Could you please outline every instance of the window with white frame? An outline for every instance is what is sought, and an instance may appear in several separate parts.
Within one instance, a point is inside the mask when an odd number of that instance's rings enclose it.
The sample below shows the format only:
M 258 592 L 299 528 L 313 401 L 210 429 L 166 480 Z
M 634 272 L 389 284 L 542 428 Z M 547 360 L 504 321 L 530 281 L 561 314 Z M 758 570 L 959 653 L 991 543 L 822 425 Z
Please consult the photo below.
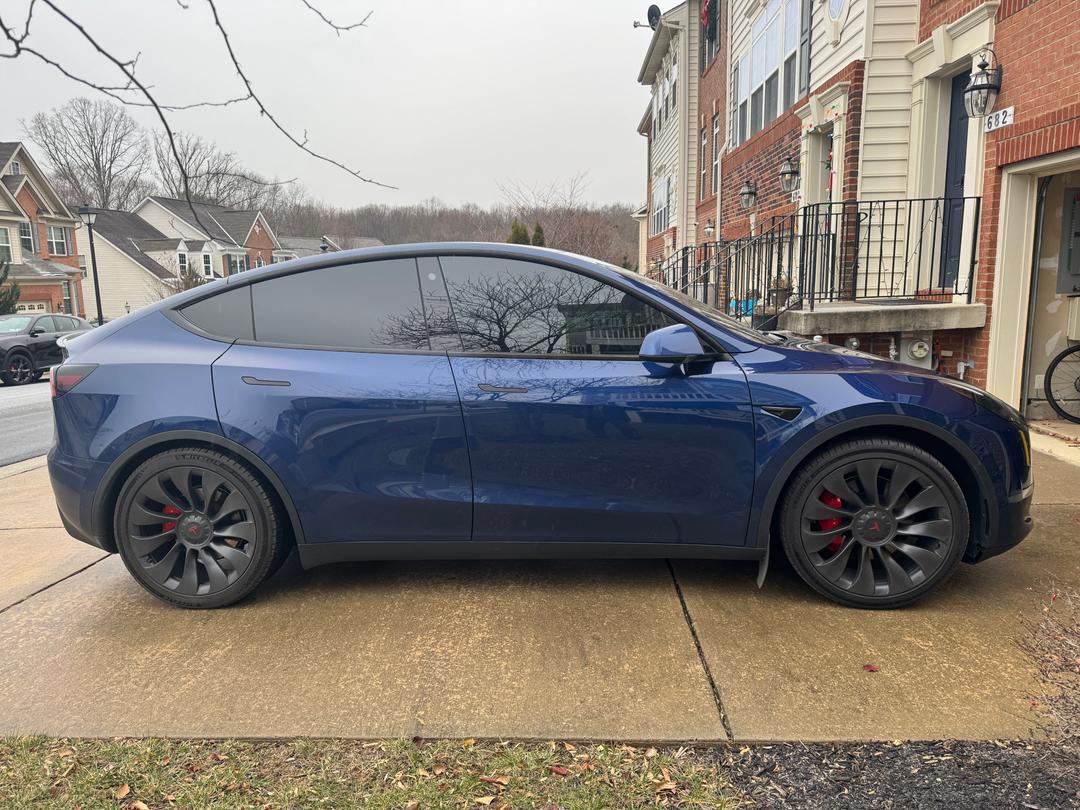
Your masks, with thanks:
M 712 121 L 712 154 L 711 185 L 712 193 L 715 194 L 719 191 L 719 172 L 721 148 L 720 147 L 720 114 L 714 114 Z
M 708 192 L 707 183 L 709 161 L 708 160 L 708 130 L 703 127 L 700 132 L 701 139 L 700 146 L 700 180 L 699 184 L 700 192 L 699 196 L 703 201 L 706 197 Z
M 210 277 L 213 275 L 211 254 L 207 253 L 202 253 L 202 261 L 203 275 L 206 277 Z
M 701 48 L 700 57 L 702 75 L 716 58 L 720 43 L 718 11 L 719 0 L 704 0 L 703 9 L 701 16 L 701 32 L 700 36 Z
M 677 111 L 678 99 L 678 65 L 677 60 L 673 59 L 670 68 L 670 94 L 671 112 L 674 113 Z
M 188 270 L 188 257 L 186 253 L 181 252 L 177 254 L 178 269 L 179 275 L 185 275 Z
M 70 246 L 69 228 L 51 225 L 47 227 L 47 245 L 49 254 L 55 256 L 66 256 L 70 255 L 69 244 Z
M 0 261 L 11 262 L 13 258 L 8 229 L 0 226 Z
M 21 174 L 21 166 L 19 161 L 13 160 L 10 165 L 11 170 L 11 174 L 16 176 Z
M 23 252 L 31 253 L 35 253 L 35 243 L 32 223 L 28 222 L 21 222 L 19 225 L 20 241 Z
M 652 236 L 658 234 L 668 229 L 670 220 L 671 177 L 664 179 L 656 179 L 653 184 L 651 213 Z
M 731 127 L 730 138 L 732 145 L 739 145 L 771 123 L 780 113 L 793 105 L 798 94 L 799 48 L 804 0 L 771 0 L 752 22 L 748 44 L 744 51 L 733 58 L 730 90 L 731 106 Z
M 258 254 L 256 258 L 255 264 L 256 268 L 260 268 L 264 266 L 264 261 L 261 254 Z
M 87 269 L 86 256 L 83 254 L 78 254 L 78 264 L 81 274 L 82 278 L 87 278 Z

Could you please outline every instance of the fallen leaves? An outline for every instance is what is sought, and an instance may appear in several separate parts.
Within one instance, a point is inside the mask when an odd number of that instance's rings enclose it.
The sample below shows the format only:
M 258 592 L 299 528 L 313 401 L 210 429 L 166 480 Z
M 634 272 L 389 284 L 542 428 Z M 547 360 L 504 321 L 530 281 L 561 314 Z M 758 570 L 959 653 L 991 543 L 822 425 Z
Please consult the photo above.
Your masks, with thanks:
M 114 790 L 113 795 L 115 799 L 122 800 L 130 795 L 130 786 L 126 783 Z
M 863 671 L 871 673 L 875 673 L 880 671 L 880 667 L 876 665 L 871 663 L 863 664 Z
M 557 765 L 551 765 L 550 768 L 551 772 L 557 775 L 565 777 L 569 776 L 571 773 L 569 769 L 565 767 Z

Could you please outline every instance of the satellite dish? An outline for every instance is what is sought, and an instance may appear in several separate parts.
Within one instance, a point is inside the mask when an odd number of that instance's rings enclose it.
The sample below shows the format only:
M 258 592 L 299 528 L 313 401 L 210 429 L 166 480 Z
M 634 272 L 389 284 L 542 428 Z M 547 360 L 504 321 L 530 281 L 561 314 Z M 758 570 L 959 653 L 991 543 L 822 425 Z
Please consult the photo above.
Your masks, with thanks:
M 655 4 L 650 6 L 647 11 L 647 18 L 650 28 L 654 30 L 658 27 L 662 15 L 659 7 Z

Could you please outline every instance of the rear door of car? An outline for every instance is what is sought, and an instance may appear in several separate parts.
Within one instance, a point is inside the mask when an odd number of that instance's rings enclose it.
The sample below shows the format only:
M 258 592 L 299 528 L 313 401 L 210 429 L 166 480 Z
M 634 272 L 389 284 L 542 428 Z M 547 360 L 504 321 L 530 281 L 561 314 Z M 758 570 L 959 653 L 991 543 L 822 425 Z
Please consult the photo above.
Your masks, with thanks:
M 471 484 L 460 405 L 446 352 L 430 347 L 419 291 L 415 258 L 357 262 L 292 273 L 229 289 L 215 299 L 190 306 L 184 314 L 210 332 L 222 331 L 215 321 L 239 325 L 238 339 L 213 365 L 213 382 L 223 434 L 249 449 L 269 464 L 291 493 L 308 542 L 464 541 L 471 534 Z
M 445 314 L 429 313 L 428 322 L 433 338 L 451 336 L 446 345 L 462 402 L 474 484 L 474 541 L 636 542 L 744 545 L 754 477 L 754 426 L 746 377 L 728 356 L 690 368 L 642 361 L 638 355 L 645 333 L 679 322 L 648 301 L 597 278 L 554 265 L 494 256 L 440 256 L 450 305 Z
M 59 336 L 57 326 L 52 315 L 46 315 L 38 318 L 31 327 L 28 340 L 28 346 L 34 359 L 35 369 L 45 369 L 62 361 L 56 342 Z

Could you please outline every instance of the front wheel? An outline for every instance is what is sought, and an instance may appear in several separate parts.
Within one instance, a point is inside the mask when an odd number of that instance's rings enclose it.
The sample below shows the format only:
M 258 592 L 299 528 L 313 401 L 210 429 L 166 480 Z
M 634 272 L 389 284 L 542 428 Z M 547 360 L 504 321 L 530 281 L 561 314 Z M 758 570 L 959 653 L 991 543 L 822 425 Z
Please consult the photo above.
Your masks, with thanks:
M 842 604 L 861 608 L 894 608 L 912 603 L 945 581 L 956 570 L 969 536 L 969 514 L 962 490 L 950 471 L 928 452 L 908 443 L 886 438 L 852 440 L 817 455 L 796 474 L 781 504 L 780 535 L 786 554 L 801 577 L 818 592 Z
M 41 377 L 43 372 L 35 369 L 32 359 L 25 354 L 18 352 L 11 355 L 0 372 L 0 381 L 8 385 L 22 385 L 37 381 Z
M 287 532 L 279 508 L 261 480 L 244 465 L 224 453 L 198 448 L 180 448 L 159 453 L 140 464 L 120 489 L 114 517 L 115 537 L 122 561 L 141 586 L 165 602 L 185 608 L 212 608 L 225 606 L 243 599 L 275 571 L 288 552 Z
M 1053 360 L 1047 370 L 1044 383 L 1047 399 L 1054 410 L 1063 418 L 1070 421 L 1080 423 L 1080 343 L 1059 353 Z

